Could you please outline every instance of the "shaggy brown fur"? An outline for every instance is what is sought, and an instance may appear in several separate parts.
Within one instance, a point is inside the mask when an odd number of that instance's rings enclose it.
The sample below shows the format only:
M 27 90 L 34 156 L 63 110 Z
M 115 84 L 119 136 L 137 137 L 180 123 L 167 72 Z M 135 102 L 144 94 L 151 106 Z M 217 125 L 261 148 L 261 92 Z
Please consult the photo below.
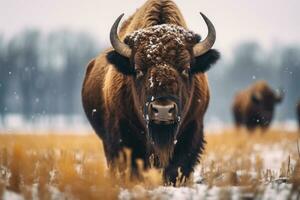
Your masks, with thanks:
M 137 167 L 135 159 L 143 159 L 145 169 L 150 166 L 149 157 L 155 156 L 155 167 L 163 167 L 166 181 L 175 183 L 179 167 L 184 177 L 188 177 L 196 164 L 204 147 L 203 126 L 203 118 L 209 103 L 209 92 L 207 76 L 204 72 L 218 59 L 219 55 L 215 50 L 211 50 L 204 55 L 194 58 L 192 54 L 192 48 L 201 38 L 191 32 L 190 39 L 182 39 L 184 45 L 180 46 L 172 40 L 163 41 L 162 36 L 155 35 L 169 50 L 160 52 L 161 56 L 159 61 L 154 63 L 148 61 L 144 45 L 150 45 L 149 40 L 136 42 L 132 37 L 134 31 L 148 28 L 157 25 L 166 24 L 180 26 L 174 29 L 187 29 L 186 24 L 176 5 L 171 0 L 149 0 L 128 19 L 123 23 L 118 36 L 133 48 L 134 56 L 130 59 L 123 57 L 111 49 L 102 53 L 88 64 L 82 91 L 83 107 L 90 122 L 96 132 L 103 141 L 106 157 L 110 167 L 117 167 L 116 160 L 125 147 L 132 150 L 132 168 L 134 173 Z M 158 138 L 163 136 L 152 136 L 152 144 L 146 134 L 148 129 L 143 110 L 146 100 L 152 96 L 174 96 L 178 97 L 181 110 L 181 120 L 178 126 L 178 134 L 174 135 L 176 141 L 171 138 Z M 143 78 L 138 78 L 137 73 L 143 74 Z M 164 144 L 160 144 L 161 139 L 166 140 Z M 193 75 L 190 69 L 190 65 L 194 70 Z
M 233 114 L 236 126 L 245 125 L 250 131 L 257 127 L 260 127 L 264 129 L 268 128 L 272 120 L 274 113 L 274 108 L 276 103 L 281 102 L 282 97 L 274 92 L 265 81 L 257 81 L 252 85 L 248 88 L 242 91 L 237 93 L 234 100 L 233 107 Z

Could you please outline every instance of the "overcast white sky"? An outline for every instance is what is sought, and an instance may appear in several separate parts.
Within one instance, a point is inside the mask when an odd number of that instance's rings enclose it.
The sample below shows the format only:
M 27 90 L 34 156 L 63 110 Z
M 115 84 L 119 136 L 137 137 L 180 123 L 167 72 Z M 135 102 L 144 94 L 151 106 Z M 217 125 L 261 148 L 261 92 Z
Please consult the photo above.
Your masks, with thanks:
M 216 48 L 220 49 L 222 53 L 229 54 L 237 42 L 248 40 L 257 40 L 262 43 L 264 47 L 270 48 L 274 45 L 282 43 L 287 44 L 296 42 L 300 44 L 300 0 L 221 0 L 175 0 L 182 12 L 190 28 L 204 36 L 206 35 L 206 28 L 202 20 L 199 15 L 200 11 L 206 14 L 215 25 L 217 32 L 217 39 Z M 144 0 L 41 0 L 0 0 L 0 31 L 8 38 L 25 28 L 37 28 L 47 32 L 59 29 L 68 28 L 74 30 L 83 30 L 89 32 L 99 40 L 108 42 L 109 28 L 120 13 L 124 12 L 127 16 L 133 13 L 139 6 L 143 4 Z

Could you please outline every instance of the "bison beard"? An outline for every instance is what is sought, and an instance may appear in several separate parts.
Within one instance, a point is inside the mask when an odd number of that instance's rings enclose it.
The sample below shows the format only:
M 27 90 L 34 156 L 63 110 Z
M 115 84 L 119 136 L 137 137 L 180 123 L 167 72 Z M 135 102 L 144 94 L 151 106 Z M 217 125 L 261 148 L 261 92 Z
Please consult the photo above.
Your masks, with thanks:
M 133 174 L 138 171 L 136 160 L 141 159 L 146 169 L 154 165 L 154 167 L 163 168 L 163 176 L 166 182 L 175 184 L 179 168 L 183 170 L 180 178 L 189 177 L 197 163 L 204 146 L 203 123 L 204 115 L 208 106 L 210 96 L 209 95 L 208 80 L 205 72 L 219 59 L 219 53 L 215 50 L 211 49 L 215 41 L 216 36 L 214 27 L 208 18 L 201 14 L 208 28 L 208 36 L 200 42 L 200 36 L 189 30 L 177 6 L 170 0 L 148 0 L 137 12 L 124 22 L 118 33 L 118 26 L 123 14 L 116 20 L 111 29 L 110 37 L 113 48 L 106 51 L 90 62 L 87 68 L 82 90 L 82 100 L 84 109 L 89 121 L 98 135 L 102 140 L 107 161 L 110 167 L 118 167 L 118 157 L 125 148 L 131 149 L 131 165 Z
M 152 146 L 154 154 L 157 155 L 157 159 L 154 159 L 159 163 L 155 163 L 156 166 L 162 167 L 166 167 L 172 157 L 174 149 L 176 142 L 175 136 L 176 136 L 178 124 L 176 122 L 175 124 L 161 125 L 150 122 L 148 125 L 148 129 L 149 131 L 148 136 L 148 140 L 151 144 L 150 145 Z

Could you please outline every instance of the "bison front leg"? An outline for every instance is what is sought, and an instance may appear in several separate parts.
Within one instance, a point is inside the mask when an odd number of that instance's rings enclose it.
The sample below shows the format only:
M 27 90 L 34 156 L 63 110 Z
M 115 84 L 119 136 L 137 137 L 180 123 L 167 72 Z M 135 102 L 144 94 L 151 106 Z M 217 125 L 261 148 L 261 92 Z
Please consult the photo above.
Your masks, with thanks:
M 110 173 L 112 177 L 119 176 L 120 179 L 124 181 L 129 174 L 130 179 L 133 180 L 140 179 L 140 176 L 137 162 L 135 161 L 139 159 L 137 157 L 135 154 L 135 150 L 127 146 L 124 146 L 121 141 L 119 144 L 109 145 L 110 147 L 105 153 Z
M 195 130 L 195 132 L 191 130 L 181 135 L 185 138 L 179 138 L 174 151 L 173 157 L 171 161 L 164 171 L 164 179 L 167 184 L 171 184 L 177 186 L 181 184 L 186 182 L 186 180 L 190 178 L 190 176 L 194 170 L 194 168 L 199 161 L 200 155 L 203 151 L 203 149 L 205 142 L 203 136 L 203 132 L 202 128 L 199 130 Z
M 202 150 L 198 144 L 199 148 L 191 149 L 188 151 L 183 150 L 183 149 L 178 152 L 174 153 L 177 155 L 175 157 L 170 164 L 164 171 L 164 179 L 167 184 L 177 185 L 177 186 L 181 184 L 181 183 L 185 183 L 186 180 L 190 178 L 190 176 L 193 171 L 196 164 L 198 163 L 200 155 L 202 151 Z
M 133 122 L 123 119 L 122 119 L 117 122 L 119 123 L 115 123 L 110 130 L 112 132 L 108 136 L 108 148 L 106 156 L 110 162 L 110 168 L 113 168 L 114 172 L 117 169 L 120 173 L 129 172 L 132 180 L 137 180 L 135 179 L 141 180 L 142 178 L 140 172 L 145 169 L 149 166 L 149 162 L 147 158 L 150 157 L 146 151 L 146 139 L 141 128 L 136 128 Z

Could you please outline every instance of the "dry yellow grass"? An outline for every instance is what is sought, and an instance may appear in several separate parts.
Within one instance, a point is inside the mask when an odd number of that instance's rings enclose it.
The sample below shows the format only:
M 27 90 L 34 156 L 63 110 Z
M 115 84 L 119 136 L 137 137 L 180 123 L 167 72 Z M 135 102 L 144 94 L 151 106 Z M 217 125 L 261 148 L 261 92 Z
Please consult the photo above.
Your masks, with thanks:
M 79 199 L 96 199 L 100 197 L 107 199 L 112 199 L 116 198 L 118 188 L 115 185 L 113 181 L 106 177 L 107 171 L 105 165 L 105 161 L 100 141 L 96 136 L 44 135 L 1 135 L 0 140 L 1 158 L 0 165 L 5 173 L 2 173 L 2 179 L 7 182 L 8 188 L 14 191 L 24 193 L 26 197 L 31 197 L 30 190 L 32 185 L 38 183 L 39 198 L 44 199 L 49 199 L 49 193 L 47 187 L 49 185 L 55 186 L 62 192 L 66 192 L 77 197 Z M 10 173 L 8 180 L 6 173 Z
M 206 136 L 207 143 L 204 155 L 202 156 L 201 171 L 202 176 L 207 177 L 208 184 L 221 186 L 228 185 L 251 186 L 255 186 L 262 182 L 271 181 L 277 178 L 283 177 L 290 178 L 294 168 L 291 164 L 291 160 L 296 161 L 299 159 L 299 155 L 297 151 L 297 140 L 299 137 L 299 133 L 293 132 L 295 133 L 278 130 L 271 130 L 264 133 L 258 130 L 251 134 L 244 130 L 229 129 L 224 131 L 222 134 L 211 134 Z M 278 150 L 285 152 L 287 156 L 281 158 L 279 165 L 281 166 L 279 171 L 275 171 L 264 166 L 264 160 L 273 154 L 278 153 Z M 268 150 L 269 155 L 263 155 L 264 150 Z M 220 177 L 224 177 L 220 180 L 216 179 L 216 177 Z
M 36 187 L 39 199 L 50 199 L 53 192 L 53 188 L 56 188 L 65 195 L 71 198 L 78 199 L 116 199 L 120 191 L 120 188 L 131 188 L 135 185 L 138 184 L 145 188 L 152 188 L 162 184 L 160 172 L 153 170 L 143 173 L 144 179 L 144 183 L 130 182 L 128 170 L 124 175 L 114 174 L 114 179 L 107 170 L 101 142 L 96 135 L 92 134 L 84 136 L 50 134 L 41 135 L 4 134 L 0 135 L 0 198 L 5 188 L 21 194 L 27 199 L 32 199 L 32 188 Z M 205 152 L 201 160 L 201 165 L 197 169 L 204 179 L 204 183 L 210 186 L 245 186 L 245 192 L 259 192 L 258 184 L 269 181 L 282 177 L 293 183 L 293 188 L 299 189 L 300 182 L 299 181 L 299 161 L 296 168 L 295 162 L 299 159 L 296 142 L 299 136 L 297 132 L 293 133 L 277 130 L 271 130 L 265 133 L 262 133 L 258 131 L 250 135 L 242 130 L 238 131 L 234 130 L 224 130 L 223 134 L 207 134 L 206 139 L 207 143 Z M 278 172 L 268 169 L 264 165 L 264 157 L 260 154 L 264 147 L 271 148 L 275 147 L 284 150 L 288 156 L 281 159 L 281 167 Z

